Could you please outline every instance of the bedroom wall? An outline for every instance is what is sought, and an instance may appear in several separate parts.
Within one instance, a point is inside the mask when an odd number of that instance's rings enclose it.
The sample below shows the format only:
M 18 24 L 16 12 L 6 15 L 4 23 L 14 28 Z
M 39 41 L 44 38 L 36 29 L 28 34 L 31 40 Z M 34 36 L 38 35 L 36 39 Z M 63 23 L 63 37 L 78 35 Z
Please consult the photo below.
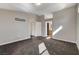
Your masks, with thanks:
M 77 17 L 76 12 L 77 14 L 76 10 L 76 6 L 75 6 L 65 9 L 62 10 L 57 12 L 53 13 L 53 18 L 54 16 L 53 21 L 53 31 L 58 30 L 56 29 L 61 28 L 61 30 L 53 36 L 53 38 L 64 41 L 76 43 L 76 19 Z
M 6 44 L 9 43 L 18 41 L 30 38 L 31 32 L 31 22 L 37 22 L 35 21 L 36 17 L 36 16 L 32 14 L 21 12 L 13 11 L 5 10 L 1 10 L 0 8 L 0 45 Z M 15 18 L 18 18 L 25 19 L 25 22 L 17 21 L 15 21 Z

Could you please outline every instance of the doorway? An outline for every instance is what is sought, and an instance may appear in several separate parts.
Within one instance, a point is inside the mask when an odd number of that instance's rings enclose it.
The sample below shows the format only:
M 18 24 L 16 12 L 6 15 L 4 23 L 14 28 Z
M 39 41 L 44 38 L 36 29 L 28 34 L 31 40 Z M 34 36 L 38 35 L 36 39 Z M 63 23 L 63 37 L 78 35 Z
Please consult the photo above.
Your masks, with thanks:
M 53 29 L 52 28 L 52 21 L 46 21 L 45 24 L 46 29 L 45 27 L 46 32 L 46 36 L 52 38 Z

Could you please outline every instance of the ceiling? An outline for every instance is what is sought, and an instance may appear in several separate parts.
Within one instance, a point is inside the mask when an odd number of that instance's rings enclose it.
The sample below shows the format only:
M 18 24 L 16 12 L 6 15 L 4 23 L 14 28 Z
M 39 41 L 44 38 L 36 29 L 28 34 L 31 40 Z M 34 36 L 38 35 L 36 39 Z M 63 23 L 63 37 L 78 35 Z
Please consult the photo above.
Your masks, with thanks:
M 0 9 L 4 9 L 16 11 L 19 11 L 31 13 L 38 15 L 42 15 L 52 13 L 63 9 L 66 8 L 76 5 L 75 3 L 41 3 L 41 5 L 36 5 L 33 3 L 0 3 Z

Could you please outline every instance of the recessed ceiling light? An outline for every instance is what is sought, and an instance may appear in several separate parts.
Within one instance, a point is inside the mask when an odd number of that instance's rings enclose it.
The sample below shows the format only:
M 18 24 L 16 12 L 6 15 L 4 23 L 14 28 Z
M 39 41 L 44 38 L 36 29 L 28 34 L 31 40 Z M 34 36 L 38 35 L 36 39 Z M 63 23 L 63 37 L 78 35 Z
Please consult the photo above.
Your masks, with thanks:
M 35 3 L 35 5 L 41 5 L 41 3 Z

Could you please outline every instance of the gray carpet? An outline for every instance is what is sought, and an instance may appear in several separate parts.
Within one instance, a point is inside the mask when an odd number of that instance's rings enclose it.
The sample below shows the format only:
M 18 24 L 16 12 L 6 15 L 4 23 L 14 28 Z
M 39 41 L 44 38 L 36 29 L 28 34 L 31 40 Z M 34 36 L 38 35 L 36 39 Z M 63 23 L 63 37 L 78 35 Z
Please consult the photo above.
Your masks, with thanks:
M 38 45 L 42 42 L 44 42 L 47 49 L 50 55 L 78 55 L 79 53 L 78 54 L 78 49 L 75 43 L 72 43 L 58 40 L 54 39 L 50 38 L 52 39 L 48 39 L 48 40 L 43 37 L 34 37 L 32 38 L 23 40 L 23 41 L 16 42 L 4 45 L 0 46 L 0 55 L 40 55 L 39 52 L 39 50 Z

